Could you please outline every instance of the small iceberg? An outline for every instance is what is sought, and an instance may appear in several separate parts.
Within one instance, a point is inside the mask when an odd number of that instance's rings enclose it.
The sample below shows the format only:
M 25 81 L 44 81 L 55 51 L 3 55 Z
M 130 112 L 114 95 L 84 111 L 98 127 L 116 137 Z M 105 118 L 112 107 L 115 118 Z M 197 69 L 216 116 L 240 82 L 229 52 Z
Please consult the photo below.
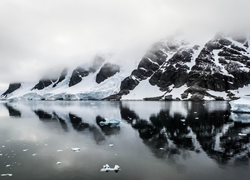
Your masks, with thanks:
M 62 163 L 60 162 L 55 163 L 58 165 L 59 165 Z
M 241 112 L 250 113 L 250 96 L 243 96 L 243 97 L 237 100 L 231 101 L 229 103 L 231 107 L 231 111 L 236 112 Z
M 120 170 L 121 170 L 119 166 L 117 165 L 115 165 L 113 169 L 116 173 L 117 172 Z
M 80 152 L 80 148 L 71 148 L 71 150 L 76 152 Z
M 117 172 L 121 170 L 119 166 L 117 165 L 114 166 L 114 168 L 109 168 L 111 167 L 107 164 L 102 166 L 104 167 L 99 171 L 104 172 L 114 171 Z
M 110 167 L 107 163 L 106 165 L 103 165 L 103 168 L 99 171 L 104 172 L 109 172 L 110 171 Z
M 243 133 L 238 133 L 239 136 L 247 136 L 247 134 Z
M 12 174 L 1 174 L 1 176 L 12 176 Z
M 231 120 L 240 122 L 245 123 L 250 123 L 250 113 L 245 113 L 231 112 L 230 117 Z
M 120 121 L 115 119 L 111 119 L 105 118 L 105 121 L 101 121 L 100 124 L 99 122 L 100 126 L 108 125 L 106 126 L 114 127 L 118 126 L 120 123 Z

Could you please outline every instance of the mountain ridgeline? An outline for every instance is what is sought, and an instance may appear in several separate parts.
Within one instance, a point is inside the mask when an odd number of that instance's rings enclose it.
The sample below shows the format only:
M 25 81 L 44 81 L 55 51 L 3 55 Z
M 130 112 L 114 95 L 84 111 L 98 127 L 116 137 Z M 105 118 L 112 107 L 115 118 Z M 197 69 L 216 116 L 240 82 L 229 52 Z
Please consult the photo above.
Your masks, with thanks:
M 203 45 L 177 40 L 176 39 L 166 40 L 156 43 L 146 52 L 139 62 L 137 67 L 131 72 L 121 73 L 123 65 L 110 62 L 102 56 L 95 56 L 92 66 L 88 67 L 79 66 L 72 70 L 64 69 L 58 78 L 53 79 L 49 78 L 43 78 L 32 87 L 25 86 L 25 83 L 14 83 L 10 84 L 8 90 L 0 98 L 10 100 L 94 100 L 120 100 L 132 93 L 137 89 L 139 89 L 142 82 L 146 83 L 148 87 L 156 86 L 161 95 L 156 96 L 153 92 L 149 97 L 143 97 L 144 100 L 226 100 L 235 99 L 242 95 L 241 92 L 246 92 L 250 83 L 250 71 L 249 38 L 245 36 L 239 38 L 221 35 L 218 35 Z M 147 91 L 147 89 L 140 88 L 143 91 Z

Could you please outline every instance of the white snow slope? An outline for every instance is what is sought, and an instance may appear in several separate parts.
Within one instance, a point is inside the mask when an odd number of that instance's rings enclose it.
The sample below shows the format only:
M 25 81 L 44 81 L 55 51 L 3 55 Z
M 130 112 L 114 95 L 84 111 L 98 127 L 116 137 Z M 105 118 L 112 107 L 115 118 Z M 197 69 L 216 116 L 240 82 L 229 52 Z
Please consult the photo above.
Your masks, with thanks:
M 131 55 L 131 54 L 126 56 L 120 55 L 116 55 L 109 59 L 106 57 L 105 62 L 114 61 L 116 58 L 116 62 L 121 68 L 120 72 L 98 84 L 95 79 L 98 72 L 99 72 L 100 68 L 94 73 L 90 73 L 87 77 L 83 77 L 82 82 L 70 87 L 68 86 L 73 69 L 68 69 L 66 78 L 55 87 L 52 87 L 54 83 L 47 87 L 41 90 L 31 90 L 38 82 L 30 83 L 21 83 L 21 87 L 5 97 L 1 97 L 0 100 L 7 100 L 11 101 L 22 100 L 56 100 L 60 99 L 67 100 L 99 100 L 119 92 L 120 90 L 121 81 L 131 74 L 132 70 L 136 68 L 141 58 L 149 51 L 145 49 Z M 174 100 L 176 98 L 181 99 L 181 94 L 188 88 L 186 84 L 176 89 L 173 85 L 169 86 L 169 91 L 167 92 L 160 91 L 158 86 L 152 86 L 149 82 L 150 77 L 145 80 L 141 80 L 138 86 L 127 95 L 122 95 L 122 100 L 143 100 L 144 98 L 155 97 L 162 97 L 162 99 L 171 94 Z M 197 42 L 189 41 L 180 41 L 186 37 L 178 37 L 170 41 L 166 40 L 160 42 L 167 45 L 172 42 L 176 43 L 180 45 L 176 51 L 182 49 L 189 47 L 193 47 Z M 195 60 L 198 56 L 202 48 L 209 39 L 204 39 L 204 42 L 199 42 L 200 47 L 193 54 L 191 62 L 186 64 L 190 69 L 195 64 Z M 231 91 L 235 96 L 240 97 L 247 95 L 250 91 L 250 87 L 246 86 L 237 90 Z M 224 75 L 231 76 L 219 63 L 218 51 L 214 51 L 214 64 L 219 67 L 220 70 Z M 209 90 L 207 92 L 212 95 L 223 97 L 226 101 L 228 92 L 217 92 Z M 243 45 L 232 39 L 229 40 L 238 46 L 247 50 L 244 54 L 246 56 L 249 52 L 249 48 L 246 49 Z M 162 48 L 162 52 L 166 54 L 167 56 L 166 62 L 176 53 L 172 51 L 166 52 Z M 245 71 L 250 71 L 242 64 L 240 70 Z M 214 100 L 214 97 L 204 97 L 204 100 Z M 189 94 L 184 100 L 191 98 L 191 94 Z M 164 62 L 161 68 L 164 68 Z

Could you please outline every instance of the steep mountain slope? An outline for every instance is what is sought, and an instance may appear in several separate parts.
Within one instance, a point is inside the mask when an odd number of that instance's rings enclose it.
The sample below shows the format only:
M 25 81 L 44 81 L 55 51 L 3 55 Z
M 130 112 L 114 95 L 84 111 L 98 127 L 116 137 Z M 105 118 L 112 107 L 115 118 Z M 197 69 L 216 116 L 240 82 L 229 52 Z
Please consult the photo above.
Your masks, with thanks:
M 95 57 L 91 66 L 79 66 L 74 69 L 65 68 L 58 78 L 43 78 L 37 83 L 17 83 L 11 84 L 8 90 L 3 94 L 1 99 L 14 100 L 87 100 L 91 99 L 118 100 L 122 99 L 126 100 L 130 99 L 159 100 L 222 100 L 233 99 L 247 94 L 250 89 L 247 84 L 250 84 L 250 72 L 249 37 L 235 37 L 224 35 L 218 35 L 209 41 L 198 44 L 181 39 L 180 37 L 168 39 L 154 44 L 144 55 L 138 63 L 137 67 L 131 71 L 124 71 L 125 64 L 109 62 L 109 58 L 100 56 Z M 129 64 L 133 64 L 133 62 L 128 60 Z
M 236 98 L 235 95 L 241 96 L 243 94 L 237 91 L 243 92 L 247 91 L 250 78 L 249 63 L 250 63 L 248 42 L 249 38 L 235 39 L 224 36 L 218 36 L 208 42 L 202 47 L 183 42 L 180 44 L 173 42 L 162 43 L 161 45 L 157 47 L 157 51 L 152 50 L 150 51 L 158 61 L 150 59 L 149 55 L 143 58 L 139 64 L 137 69 L 133 71 L 129 77 L 125 78 L 121 85 L 120 91 L 119 93 L 108 98 L 109 99 L 120 99 L 123 95 L 123 99 L 125 99 L 127 94 L 138 86 L 140 82 L 145 80 L 154 86 L 158 86 L 162 92 L 162 96 L 147 99 L 158 99 L 173 100 L 173 95 L 178 99 L 184 99 L 200 100 L 213 99 L 217 100 L 228 99 L 232 99 Z M 158 63 L 160 59 L 165 59 L 163 63 Z M 159 50 L 162 54 L 159 56 Z
M 2 95 L 1 99 L 14 100 L 80 100 L 97 99 L 101 99 L 106 97 L 117 92 L 119 88 L 122 77 L 118 74 L 119 66 L 115 64 L 109 63 L 105 63 L 103 66 L 104 59 L 101 57 L 96 57 L 93 61 L 92 66 L 88 67 L 82 67 L 80 66 L 75 69 L 65 69 L 61 72 L 60 76 L 56 79 L 47 78 L 43 78 L 37 83 L 15 83 L 11 84 L 8 90 Z M 110 69 L 112 73 L 106 74 Z M 98 79 L 98 75 L 103 77 L 99 77 Z M 16 86 L 19 85 L 19 87 Z

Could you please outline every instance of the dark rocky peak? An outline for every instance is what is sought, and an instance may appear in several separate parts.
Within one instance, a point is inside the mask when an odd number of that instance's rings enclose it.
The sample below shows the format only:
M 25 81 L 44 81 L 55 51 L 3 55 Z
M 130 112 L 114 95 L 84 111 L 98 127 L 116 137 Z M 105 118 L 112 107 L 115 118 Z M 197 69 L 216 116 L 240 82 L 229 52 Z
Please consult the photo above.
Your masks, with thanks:
M 102 82 L 110 77 L 114 75 L 118 72 L 120 72 L 120 67 L 118 65 L 114 64 L 107 62 L 109 63 L 105 63 L 100 70 L 96 76 L 96 81 L 98 84 Z
M 249 43 L 250 42 L 246 41 L 243 46 L 247 48 L 249 48 Z
M 67 68 L 66 70 L 65 68 L 61 73 L 61 74 L 59 78 L 53 86 L 53 88 L 57 86 L 58 84 L 64 80 L 68 72 Z
M 172 64 L 177 63 L 182 63 L 191 62 L 192 57 L 193 53 L 194 53 L 193 48 L 183 48 L 179 50 L 171 57 L 173 58 L 169 59 L 168 63 Z
M 77 67 L 72 73 L 69 84 L 69 88 L 70 87 L 77 84 L 82 81 L 82 78 L 87 76 L 89 75 L 89 71 L 84 69 L 85 68 L 79 67 Z
M 57 79 L 43 78 L 40 80 L 39 80 L 38 84 L 37 84 L 30 90 L 35 90 L 36 89 L 41 90 L 49 86 L 53 83 L 57 81 Z
M 93 61 L 93 63 L 91 67 L 89 68 L 90 72 L 94 72 L 93 73 L 97 71 L 101 66 L 105 60 L 104 58 L 100 56 L 96 56 Z
M 242 46 L 240 48 L 234 40 L 231 41 L 232 38 L 228 38 L 222 35 L 220 38 L 217 37 L 208 42 L 205 46 L 201 51 L 197 59 L 196 58 L 196 63 L 192 68 L 191 72 L 188 74 L 188 78 L 187 85 L 190 86 L 196 85 L 203 88 L 212 90 L 217 91 L 225 91 L 230 90 L 237 89 L 246 85 L 250 83 L 250 77 L 249 70 L 247 67 L 250 59 L 247 53 L 247 49 Z
M 146 79 L 153 75 L 153 73 L 157 71 L 166 61 L 169 55 L 170 54 L 171 54 L 179 48 L 179 46 L 177 43 L 170 41 L 172 42 L 161 42 L 155 43 L 152 47 L 144 56 L 139 63 L 137 69 L 135 69 L 127 79 L 126 77 L 124 81 L 131 81 L 129 82 L 135 81 L 136 78 L 138 82 Z M 129 84 L 131 83 L 125 82 L 123 83 L 121 87 L 125 87 L 125 84 Z M 131 84 L 137 84 L 139 84 L 135 82 Z M 128 87 L 128 89 L 131 89 L 131 87 Z
M 222 47 L 231 45 L 232 43 L 231 41 L 223 37 L 217 38 L 219 37 L 215 38 L 211 40 L 207 43 L 206 43 L 204 48 L 208 51 L 211 52 L 211 51 L 221 49 Z
M 236 50 L 239 51 L 247 52 L 246 49 L 239 47 L 233 44 L 232 43 L 231 48 Z
M 163 64 L 161 68 L 157 70 L 149 80 L 150 84 L 152 85 L 156 85 L 163 91 L 170 91 L 169 86 L 174 85 L 175 88 L 181 87 L 183 85 L 187 82 L 188 71 L 190 70 L 190 67 L 186 64 L 191 62 L 194 52 L 194 50 L 198 50 L 198 46 L 195 46 L 191 48 L 182 48 L 177 51 L 170 59 Z
M 139 84 L 139 80 L 136 79 L 135 76 L 131 75 L 131 76 L 125 78 L 122 82 L 120 88 L 121 90 L 132 90 Z M 127 91 L 123 91 L 125 92 Z
M 159 42 L 154 44 L 150 49 L 143 57 L 139 63 L 137 69 L 133 70 L 130 76 L 126 77 L 121 83 L 120 90 L 120 92 L 116 94 L 106 98 L 104 99 L 111 100 L 109 99 L 117 100 L 121 99 L 121 96 L 127 94 L 132 90 L 138 85 L 140 81 L 145 80 L 149 78 L 155 73 L 157 72 L 157 75 L 161 74 L 161 70 L 160 69 L 166 62 L 169 55 L 172 55 L 183 47 L 187 45 L 185 42 L 180 42 L 182 43 L 172 40 L 168 40 L 170 41 L 165 41 Z M 183 51 L 183 55 L 185 54 Z
M 13 92 L 21 87 L 21 83 L 10 83 L 8 89 L 0 96 L 3 96 L 7 97 L 8 95 L 9 94 Z

